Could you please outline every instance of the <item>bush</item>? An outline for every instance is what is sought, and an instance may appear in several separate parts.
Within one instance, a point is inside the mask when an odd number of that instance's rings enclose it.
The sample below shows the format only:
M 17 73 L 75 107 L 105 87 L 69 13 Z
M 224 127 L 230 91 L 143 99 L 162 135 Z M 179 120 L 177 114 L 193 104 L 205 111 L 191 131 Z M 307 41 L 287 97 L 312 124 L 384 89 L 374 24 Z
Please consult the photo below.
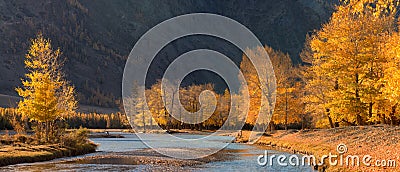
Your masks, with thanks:
M 16 134 L 15 136 L 14 134 L 14 139 L 16 142 L 23 143 L 27 143 L 28 139 L 29 138 L 25 135 L 21 134 Z
M 74 147 L 88 143 L 88 138 L 89 130 L 81 127 L 81 128 L 78 129 L 70 133 L 63 136 L 62 140 L 62 144 L 66 146 Z

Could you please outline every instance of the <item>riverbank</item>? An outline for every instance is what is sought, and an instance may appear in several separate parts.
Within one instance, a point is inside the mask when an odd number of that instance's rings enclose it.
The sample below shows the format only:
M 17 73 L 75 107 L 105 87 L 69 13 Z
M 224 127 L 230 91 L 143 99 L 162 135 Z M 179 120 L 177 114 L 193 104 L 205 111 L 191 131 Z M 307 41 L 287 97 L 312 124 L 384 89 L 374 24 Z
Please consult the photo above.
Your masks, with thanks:
M 298 130 L 278 131 L 263 136 L 255 143 L 269 148 L 283 150 L 292 153 L 298 153 L 306 155 L 314 155 L 318 161 L 324 155 L 329 155 L 330 152 L 333 155 L 338 155 L 337 146 L 340 144 L 345 144 L 347 148 L 347 152 L 343 154 L 344 164 L 346 164 L 345 159 L 347 155 L 357 155 L 360 159 L 360 166 L 337 166 L 330 166 L 326 165 L 317 167 L 320 171 L 325 168 L 329 171 L 400 171 L 400 127 L 382 126 L 362 126 L 358 127 L 344 127 L 332 129 L 306 130 L 296 131 Z M 374 164 L 378 160 L 387 162 L 390 160 L 395 160 L 395 167 L 378 167 Z M 250 133 L 249 131 L 243 131 L 242 137 L 236 139 L 236 142 L 244 143 L 248 141 Z M 367 166 L 362 163 L 362 158 L 367 155 L 371 155 L 371 166 Z M 327 165 L 329 162 L 325 161 Z
M 79 129 L 72 132 L 64 133 L 63 135 L 59 135 L 57 141 L 43 143 L 43 141 L 38 139 L 34 135 L 20 134 L 10 135 L 7 133 L 0 136 L 0 166 L 5 166 L 14 164 L 27 163 L 46 161 L 58 158 L 70 156 L 76 156 L 96 152 L 97 145 L 88 139 L 88 135 L 89 131 L 85 129 Z
M 96 145 L 93 143 L 87 143 L 79 145 L 73 147 L 63 146 L 59 144 L 39 145 L 34 145 L 24 144 L 18 143 L 20 144 L 8 145 L 0 145 L 0 166 L 4 166 L 8 165 L 24 163 L 40 162 L 54 159 L 59 158 L 71 156 L 76 156 L 96 152 Z

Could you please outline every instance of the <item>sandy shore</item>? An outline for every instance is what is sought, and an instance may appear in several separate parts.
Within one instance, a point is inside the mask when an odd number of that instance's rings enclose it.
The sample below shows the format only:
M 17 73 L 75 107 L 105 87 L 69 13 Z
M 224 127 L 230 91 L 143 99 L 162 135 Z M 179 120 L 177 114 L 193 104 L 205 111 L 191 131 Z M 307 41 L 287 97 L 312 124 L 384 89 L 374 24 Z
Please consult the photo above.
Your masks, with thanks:
M 359 127 L 344 127 L 332 129 L 304 130 L 275 131 L 269 136 L 263 136 L 255 143 L 264 146 L 268 149 L 275 149 L 292 153 L 298 153 L 306 155 L 313 155 L 319 159 L 324 155 L 329 155 L 329 153 L 338 154 L 337 148 L 340 143 L 346 145 L 347 151 L 343 156 L 352 155 L 360 156 L 360 166 L 329 166 L 329 163 L 318 167 L 319 171 L 325 168 L 329 171 L 400 171 L 400 127 L 396 126 L 361 126 Z M 396 160 L 396 167 L 378 167 L 373 164 L 378 160 Z M 237 138 L 236 142 L 247 143 L 250 132 L 245 130 L 243 133 L 243 137 Z M 365 155 L 369 155 L 372 157 L 371 166 L 366 166 L 361 163 L 362 159 Z

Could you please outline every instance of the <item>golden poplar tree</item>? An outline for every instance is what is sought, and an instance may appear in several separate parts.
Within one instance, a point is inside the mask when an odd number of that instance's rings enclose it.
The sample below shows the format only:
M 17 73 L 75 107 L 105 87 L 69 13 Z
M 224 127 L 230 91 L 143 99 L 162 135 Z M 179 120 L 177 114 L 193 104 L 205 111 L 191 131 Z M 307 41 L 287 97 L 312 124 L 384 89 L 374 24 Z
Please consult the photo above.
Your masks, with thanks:
M 272 64 L 276 80 L 276 90 L 270 86 L 266 87 L 269 93 L 264 93 L 262 92 L 258 74 L 248 57 L 244 55 L 240 67 L 241 70 L 247 83 L 250 100 L 250 104 L 249 113 L 245 123 L 253 124 L 258 116 L 261 106 L 269 106 L 269 110 L 275 107 L 273 112 L 271 125 L 278 124 L 283 124 L 286 129 L 288 124 L 298 122 L 298 113 L 296 105 L 298 102 L 297 98 L 294 94 L 295 76 L 297 69 L 293 65 L 289 55 L 272 49 L 271 47 L 265 46 L 264 48 L 268 55 Z M 245 52 L 251 56 L 257 56 L 262 49 L 257 48 L 249 51 Z M 266 105 L 261 105 L 261 96 L 267 96 L 268 101 Z M 272 101 L 269 98 L 274 95 L 276 95 L 276 103 L 272 105 Z M 267 80 L 270 78 L 264 78 L 267 84 L 272 84 Z M 243 93 L 243 88 L 241 90 Z
M 260 82 L 258 77 L 257 72 L 249 58 L 245 55 L 243 55 L 242 61 L 240 65 L 240 69 L 242 72 L 245 79 L 246 84 L 247 84 L 249 96 L 249 111 L 247 115 L 247 117 L 245 121 L 249 124 L 254 125 L 257 117 L 260 110 L 261 104 L 261 99 L 262 93 L 260 87 Z M 241 87 L 241 93 L 239 94 L 245 94 L 245 89 Z M 248 53 L 257 54 L 252 52 L 258 50 L 248 50 L 247 54 Z
M 382 122 L 380 123 L 385 123 L 393 125 L 398 125 L 400 118 L 400 114 L 398 110 L 400 101 L 400 57 L 400 33 L 396 32 L 390 37 L 384 47 L 382 53 L 388 58 L 387 62 L 384 66 L 384 76 L 380 81 L 385 85 L 382 89 L 383 98 L 381 100 L 380 104 L 382 108 L 380 108 L 376 116 L 376 120 Z
M 289 124 L 294 123 L 298 121 L 297 116 L 297 111 L 296 102 L 296 98 L 294 94 L 295 90 L 294 86 L 295 84 L 294 77 L 295 79 L 295 74 L 297 70 L 293 65 L 289 55 L 284 53 L 280 51 L 276 51 L 269 47 L 265 47 L 273 66 L 277 84 L 276 105 L 275 103 L 274 113 L 272 119 L 273 124 L 282 124 L 286 130 Z
M 243 85 L 247 85 L 249 96 L 249 111 L 245 122 L 251 125 L 256 125 L 256 121 L 260 112 L 263 108 L 267 113 L 265 117 L 262 117 L 262 124 L 257 125 L 266 125 L 270 122 L 265 120 L 273 114 L 273 108 L 275 105 L 273 100 L 276 95 L 276 87 L 275 82 L 271 82 L 275 79 L 271 71 L 276 69 L 276 65 L 283 64 L 281 59 L 273 59 L 278 56 L 273 56 L 269 55 L 270 60 L 272 63 L 272 65 L 265 68 L 261 68 L 261 73 L 257 73 L 257 71 L 253 65 L 253 63 L 258 63 L 257 61 L 261 56 L 261 59 L 265 58 L 263 51 L 265 51 L 269 54 L 273 50 L 267 46 L 265 47 L 256 47 L 253 49 L 247 49 L 245 54 L 243 55 L 241 64 L 240 65 L 240 70 L 242 71 L 245 81 L 242 81 Z M 246 90 L 244 88 L 240 88 L 240 95 L 244 95 Z M 255 61 L 254 62 L 250 61 L 249 57 L 252 57 Z M 263 96 L 265 97 L 266 101 L 263 102 L 261 101 Z M 263 72 L 265 76 L 260 76 Z M 289 61 L 288 65 L 292 65 Z M 271 68 L 273 65 L 273 69 Z
M 45 142 L 54 141 L 57 139 L 54 130 L 56 129 L 55 120 L 60 118 L 64 115 L 74 111 L 76 108 L 77 103 L 74 94 L 74 87 L 70 86 L 68 82 L 64 78 L 64 76 L 61 70 L 62 66 L 62 62 L 60 58 L 61 54 L 60 49 L 53 50 L 49 39 L 45 39 L 42 34 L 38 34 L 37 38 L 32 40 L 32 44 L 26 56 L 25 63 L 28 72 L 26 75 L 26 79 L 22 81 L 23 88 L 17 88 L 16 90 L 23 99 L 18 103 L 18 110 L 23 116 L 27 116 L 31 121 L 35 121 L 37 124 L 35 133 L 39 140 L 44 139 Z
M 317 86 L 321 86 L 323 90 L 322 93 L 312 95 L 309 99 L 315 99 L 334 121 L 341 122 L 347 125 L 364 125 L 373 122 L 379 108 L 379 103 L 382 98 L 382 81 L 384 70 L 383 66 L 387 63 L 387 56 L 381 55 L 382 47 L 388 37 L 393 31 L 394 16 L 396 9 L 396 4 L 385 0 L 365 0 L 359 1 L 345 0 L 342 5 L 337 7 L 337 11 L 332 16 L 329 22 L 322 27 L 313 38 L 311 45 L 313 52 L 313 60 L 311 69 L 312 79 L 309 83 L 309 88 Z
M 134 82 L 133 82 L 131 91 L 130 96 L 124 98 L 124 103 L 126 108 L 125 110 L 128 115 L 127 117 L 130 124 L 140 127 L 145 132 L 149 129 L 153 128 L 152 127 L 153 121 L 155 125 L 155 123 L 150 112 L 146 107 L 146 105 L 147 101 L 142 97 L 140 97 L 139 92 L 138 92 L 141 88 L 136 81 Z M 146 91 L 149 92 L 149 90 Z
M 307 35 L 304 49 L 303 50 L 300 55 L 302 60 L 305 65 L 300 67 L 299 77 L 305 82 L 304 93 L 301 101 L 305 103 L 304 114 L 309 114 L 312 116 L 314 125 L 319 128 L 327 128 L 329 127 L 334 128 L 335 126 L 333 118 L 330 112 L 330 103 L 332 99 L 330 92 L 334 91 L 335 86 L 335 82 L 331 80 L 322 72 L 321 65 L 324 61 L 320 58 L 314 58 L 314 53 L 311 46 L 312 36 Z

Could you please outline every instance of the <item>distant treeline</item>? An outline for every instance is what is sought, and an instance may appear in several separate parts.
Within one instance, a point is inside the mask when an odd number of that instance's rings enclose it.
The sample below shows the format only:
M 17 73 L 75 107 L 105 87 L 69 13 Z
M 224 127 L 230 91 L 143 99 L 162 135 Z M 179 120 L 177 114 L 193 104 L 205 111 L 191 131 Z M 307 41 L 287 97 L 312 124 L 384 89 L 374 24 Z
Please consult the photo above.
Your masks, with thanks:
M 68 125 L 68 128 L 77 128 L 81 127 L 95 129 L 104 129 L 108 128 L 119 129 L 126 129 L 130 128 L 130 126 L 128 122 L 125 114 L 118 112 L 117 113 L 105 114 L 91 113 L 87 114 L 83 113 L 76 113 L 73 115 L 69 116 L 64 119 Z
M 69 128 L 74 129 L 82 127 L 86 128 L 97 129 L 106 129 L 110 128 L 115 129 L 126 129 L 130 128 L 130 126 L 125 115 L 126 114 L 118 113 L 120 112 L 108 114 L 91 113 L 85 114 L 87 113 L 77 113 L 79 112 L 66 116 L 65 116 L 58 120 L 64 122 L 68 129 Z M 0 108 L 0 130 L 19 130 L 24 123 L 28 125 L 27 119 L 24 119 L 21 114 L 16 111 L 16 109 L 10 108 Z M 28 129 L 32 126 L 26 125 L 26 129 Z
M 12 121 L 13 119 L 17 114 L 15 110 L 16 109 L 8 108 L 0 108 L 0 130 L 9 130 L 13 129 Z

